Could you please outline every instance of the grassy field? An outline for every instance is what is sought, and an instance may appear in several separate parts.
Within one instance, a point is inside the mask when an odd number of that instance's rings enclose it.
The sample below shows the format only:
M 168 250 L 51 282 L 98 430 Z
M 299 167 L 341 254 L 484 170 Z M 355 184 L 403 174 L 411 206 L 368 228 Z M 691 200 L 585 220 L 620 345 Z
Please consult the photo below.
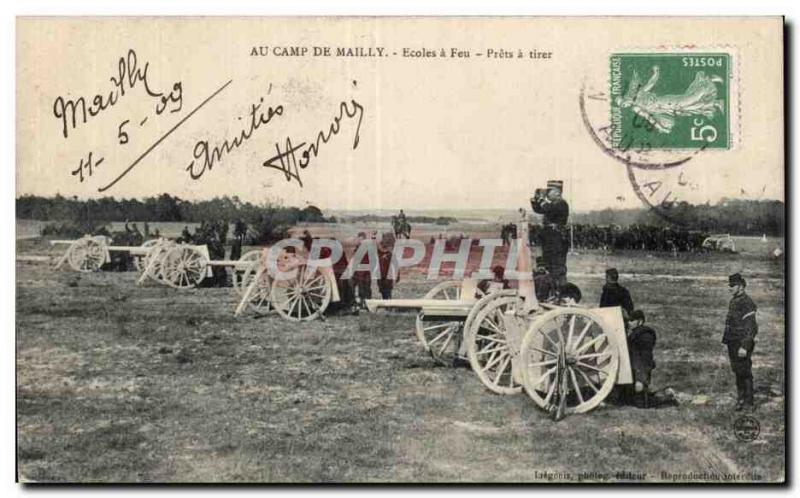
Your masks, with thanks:
M 737 255 L 663 255 L 590 253 L 570 256 L 569 267 L 589 304 L 598 301 L 604 268 L 612 265 L 633 276 L 624 282 L 658 334 L 654 386 L 677 389 L 681 406 L 652 410 L 607 406 L 554 423 L 526 396 L 490 395 L 471 370 L 439 367 L 423 353 L 414 336 L 414 315 L 390 312 L 333 317 L 305 324 L 286 323 L 276 316 L 233 318 L 236 297 L 230 289 L 175 290 L 156 286 L 135 286 L 135 273 L 80 274 L 53 271 L 43 262 L 17 262 L 16 325 L 18 456 L 20 478 L 25 481 L 100 482 L 329 482 L 616 481 L 626 472 L 660 482 L 682 473 L 741 480 L 780 481 L 785 477 L 784 416 L 784 286 L 782 265 L 767 258 L 763 243 L 744 240 L 750 248 Z M 733 432 L 733 378 L 720 342 L 728 298 L 724 281 L 651 277 L 660 273 L 685 277 L 723 276 L 744 269 L 750 278 L 748 291 L 758 305 L 760 331 L 753 364 L 761 435 L 753 442 L 739 442 Z M 418 297 L 434 285 L 412 271 L 398 285 L 395 297 Z M 18 255 L 57 254 L 41 240 L 18 241 Z

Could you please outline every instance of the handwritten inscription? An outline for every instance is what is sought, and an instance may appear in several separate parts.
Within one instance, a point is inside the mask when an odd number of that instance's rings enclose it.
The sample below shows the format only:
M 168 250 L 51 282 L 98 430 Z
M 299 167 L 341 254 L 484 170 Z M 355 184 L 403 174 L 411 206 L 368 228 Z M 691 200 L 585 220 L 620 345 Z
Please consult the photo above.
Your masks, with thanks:
M 222 160 L 223 156 L 240 147 L 253 136 L 254 132 L 262 126 L 268 124 L 276 116 L 281 116 L 284 110 L 282 105 L 267 108 L 266 112 L 260 110 L 265 99 L 261 97 L 258 104 L 251 104 L 249 127 L 241 130 L 239 134 L 229 141 L 225 140 L 220 144 L 209 147 L 209 140 L 201 140 L 196 142 L 193 151 L 194 158 L 186 168 L 190 175 L 195 180 L 201 178 L 205 171 L 212 169 L 215 163 Z
M 283 150 L 279 142 L 275 144 L 276 154 L 264 161 L 263 166 L 281 171 L 288 182 L 295 180 L 299 186 L 303 186 L 300 171 L 306 169 L 314 158 L 318 157 L 322 143 L 326 144 L 341 131 L 341 123 L 344 118 L 357 119 L 353 140 L 353 149 L 357 148 L 360 138 L 359 134 L 363 116 L 364 108 L 356 101 L 352 99 L 349 103 L 344 101 L 339 104 L 339 112 L 327 129 L 320 130 L 312 143 L 302 142 L 297 145 L 293 144 L 291 138 L 286 137 Z M 296 153 L 300 154 L 299 161 Z
M 149 62 L 145 62 L 143 66 L 139 66 L 136 52 L 131 48 L 125 57 L 119 57 L 117 75 L 109 77 L 113 88 L 106 93 L 98 93 L 91 99 L 82 96 L 73 100 L 60 95 L 54 100 L 53 109 L 54 117 L 61 121 L 63 138 L 68 138 L 70 130 L 74 130 L 81 124 L 86 124 L 89 119 L 114 106 L 128 91 L 132 91 L 138 86 L 142 87 L 147 96 L 156 100 L 155 110 L 157 115 L 161 115 L 168 107 L 172 113 L 181 111 L 183 99 L 182 85 L 180 81 L 174 83 L 172 89 L 169 93 L 156 91 L 152 89 L 148 80 Z
M 99 93 L 92 98 L 83 97 L 71 98 L 59 96 L 54 99 L 53 114 L 60 122 L 62 135 L 68 139 L 77 128 L 91 124 L 92 118 L 112 109 L 125 95 L 132 95 L 135 88 L 141 88 L 144 97 L 155 100 L 154 110 L 157 117 L 166 112 L 177 113 L 183 111 L 183 84 L 180 80 L 173 84 L 171 92 L 156 91 L 148 80 L 149 62 L 139 63 L 135 50 L 129 49 L 126 56 L 118 58 L 117 74 L 110 77 L 112 88 L 106 92 Z M 305 170 L 320 154 L 323 145 L 340 133 L 343 121 L 351 120 L 355 121 L 352 148 L 357 149 L 364 108 L 355 100 L 339 102 L 338 113 L 330 124 L 318 131 L 313 141 L 304 141 L 295 146 L 288 137 L 284 140 L 285 146 L 275 143 L 276 154 L 263 162 L 263 166 L 281 171 L 289 182 L 294 180 L 302 187 L 301 170 Z M 284 114 L 284 104 L 265 106 L 265 100 L 263 96 L 257 102 L 250 104 L 248 115 L 237 119 L 246 123 L 238 133 L 221 141 L 215 141 L 205 138 L 196 141 L 192 150 L 193 158 L 185 168 L 192 179 L 198 180 L 226 157 L 249 142 L 258 130 Z M 190 118 L 231 84 L 233 80 L 228 80 L 201 102 L 185 114 L 121 171 L 115 172 L 113 179 L 97 189 L 103 192 L 113 187 L 127 175 L 147 156 Z M 144 126 L 153 115 L 124 116 L 114 130 L 117 147 L 129 147 L 136 137 L 136 130 Z M 71 175 L 81 183 L 90 178 L 104 161 L 104 157 L 91 149 L 84 154 L 76 168 L 70 170 Z

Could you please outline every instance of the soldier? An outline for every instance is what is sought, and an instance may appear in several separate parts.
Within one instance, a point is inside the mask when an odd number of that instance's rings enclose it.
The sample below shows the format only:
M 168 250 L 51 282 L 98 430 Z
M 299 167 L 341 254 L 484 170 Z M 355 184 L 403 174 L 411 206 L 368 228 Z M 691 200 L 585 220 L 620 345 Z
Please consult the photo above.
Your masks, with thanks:
M 510 284 L 509 280 L 504 278 L 505 269 L 502 265 L 497 265 L 492 268 L 493 279 L 481 280 L 476 287 L 485 294 L 487 294 L 510 288 Z
M 393 260 L 393 254 L 391 248 L 382 241 L 378 245 L 377 251 L 378 255 L 380 276 L 377 283 L 382 299 L 387 300 L 392 299 L 392 291 L 395 283 L 400 281 L 399 270 L 397 273 L 396 278 L 392 278 L 390 271 Z
M 736 411 L 746 410 L 751 412 L 754 408 L 752 368 L 751 358 L 755 344 L 754 340 L 758 330 L 756 319 L 757 306 L 745 292 L 746 283 L 740 272 L 729 276 L 729 290 L 732 296 L 730 302 L 722 342 L 728 347 L 728 354 L 732 369 L 736 379 L 737 391 L 737 403 L 735 407 Z
M 137 224 L 135 222 L 131 224 L 132 229 L 130 231 L 130 241 L 131 245 L 135 245 L 137 246 L 141 245 L 144 241 L 144 237 L 138 228 Z M 127 230 L 127 223 L 126 228 Z
M 353 311 L 354 299 L 354 295 L 350 279 L 344 278 L 344 274 L 348 266 L 348 260 L 346 255 L 343 251 L 338 260 L 332 263 L 332 268 L 340 298 L 339 302 L 330 304 L 327 309 L 328 312 L 349 312 Z M 323 259 L 331 258 L 332 254 L 331 248 L 327 247 L 322 247 L 318 258 Z M 335 238 L 329 239 L 335 241 Z
M 248 230 L 247 224 L 242 221 L 241 219 L 237 219 L 234 225 L 234 237 L 242 240 L 243 242 Z
M 533 271 L 533 275 L 536 297 L 539 302 L 546 302 L 554 298 L 554 286 L 550 275 L 540 260 L 537 260 L 537 268 Z
M 557 294 L 566 283 L 567 268 L 566 263 L 568 244 L 566 237 L 566 226 L 569 215 L 569 205 L 562 197 L 563 181 L 551 180 L 547 182 L 546 193 L 539 189 L 531 200 L 531 205 L 534 212 L 543 215 L 543 227 L 540 237 L 542 248 L 542 257 L 548 272 L 552 277 Z
M 630 314 L 630 326 L 627 333 L 627 343 L 634 380 L 634 392 L 631 400 L 633 405 L 642 408 L 648 408 L 648 396 L 651 379 L 651 372 L 656 367 L 653 355 L 653 351 L 656 341 L 656 333 L 654 329 L 645 325 L 645 313 L 641 310 L 633 310 Z
M 364 301 L 372 298 L 371 279 L 370 271 L 360 270 L 354 272 L 352 279 L 358 294 L 358 298 L 357 302 L 360 307 L 366 308 Z M 357 253 L 359 248 L 367 239 L 365 232 L 359 232 L 356 241 L 355 252 Z M 355 263 L 357 264 L 372 264 L 369 260 L 368 253 L 365 253 L 361 261 Z
M 223 236 L 221 230 L 221 222 L 215 221 L 205 225 L 205 229 L 202 235 L 202 240 L 198 245 L 206 244 L 209 254 L 211 260 L 224 260 L 226 251 L 222 241 Z M 227 276 L 227 271 L 224 267 L 218 266 L 213 266 L 211 270 L 213 277 L 209 280 L 209 284 L 215 287 L 224 287 L 228 285 Z
M 300 239 L 302 241 L 306 251 L 310 252 L 313 241 L 313 238 L 308 230 L 303 230 L 303 233 Z
M 230 259 L 235 261 L 240 259 L 242 254 L 242 239 L 239 237 L 234 237 L 232 244 L 231 243 Z
M 610 268 L 606 270 L 606 283 L 603 288 L 600 299 L 599 307 L 609 307 L 620 306 L 622 309 L 622 313 L 626 326 L 630 319 L 630 315 L 634 310 L 634 306 L 629 291 L 624 287 L 618 283 L 619 275 L 616 268 Z
M 235 260 L 240 259 L 247 231 L 247 226 L 241 219 L 237 219 L 234 224 L 234 238 L 232 244 L 230 259 Z
M 193 237 L 189 230 L 188 226 L 185 225 L 182 231 L 181 235 L 178 240 L 178 242 L 189 243 L 191 242 Z

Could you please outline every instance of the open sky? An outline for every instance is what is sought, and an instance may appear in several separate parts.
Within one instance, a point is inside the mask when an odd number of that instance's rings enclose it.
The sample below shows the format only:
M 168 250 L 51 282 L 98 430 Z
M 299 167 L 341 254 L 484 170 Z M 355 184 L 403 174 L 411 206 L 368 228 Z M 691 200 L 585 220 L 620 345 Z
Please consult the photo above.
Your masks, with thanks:
M 18 26 L 17 87 L 17 194 L 141 197 L 167 192 L 188 199 L 232 195 L 251 201 L 275 201 L 293 205 L 315 204 L 325 209 L 432 209 L 513 208 L 526 206 L 534 189 L 555 178 L 566 181 L 565 195 L 575 210 L 640 207 L 634 186 L 656 191 L 649 200 L 719 201 L 722 197 L 784 199 L 781 19 L 592 18 L 574 19 L 272 19 L 144 19 L 134 22 L 111 18 L 84 20 L 22 19 Z M 595 143 L 580 112 L 581 90 L 600 98 L 586 101 L 591 130 L 608 125 L 610 104 L 601 94 L 608 91 L 610 53 L 638 51 L 642 47 L 661 52 L 709 49 L 729 53 L 734 63 L 729 77 L 731 149 L 693 154 L 684 165 L 664 171 L 629 170 Z M 298 160 L 322 131 L 326 136 L 307 165 L 288 181 L 284 171 L 263 166 L 292 143 Z M 63 103 L 84 97 L 89 107 L 96 94 L 107 100 L 112 92 L 118 100 L 64 133 Z M 243 135 L 247 137 L 207 166 L 203 153 Z M 147 93 L 141 80 L 131 86 L 129 74 L 146 67 L 147 87 L 167 98 L 166 105 Z M 344 48 L 365 56 L 311 56 L 314 47 Z M 112 80 L 120 69 L 120 58 L 125 58 L 124 96 Z M 251 114 L 266 120 L 271 106 L 276 114 L 253 129 Z M 293 47 L 308 49 L 306 56 L 288 56 Z M 531 58 L 531 52 L 550 53 L 549 58 Z M 698 49 L 672 48 L 690 41 Z M 470 55 L 450 57 L 453 48 Z M 135 51 L 135 65 L 126 55 Z

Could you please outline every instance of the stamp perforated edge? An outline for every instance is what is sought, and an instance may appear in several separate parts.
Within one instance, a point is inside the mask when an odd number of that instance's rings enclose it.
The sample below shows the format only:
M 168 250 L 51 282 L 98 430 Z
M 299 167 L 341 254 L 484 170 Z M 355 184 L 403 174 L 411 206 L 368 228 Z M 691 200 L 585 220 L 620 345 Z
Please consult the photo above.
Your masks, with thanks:
M 606 88 L 611 88 L 611 82 L 610 60 L 614 55 L 637 54 L 652 54 L 657 55 L 699 53 L 726 53 L 729 57 L 729 99 L 728 108 L 736 111 L 729 114 L 729 148 L 713 148 L 703 149 L 703 153 L 723 153 L 737 149 L 742 146 L 742 100 L 741 67 L 742 63 L 738 46 L 727 44 L 697 45 L 691 44 L 684 45 L 630 46 L 623 46 L 617 47 L 605 54 L 605 59 L 610 64 L 605 64 L 606 72 Z M 672 148 L 657 149 L 666 153 L 672 152 L 677 153 L 686 152 L 686 149 Z M 611 105 L 609 105 L 608 116 L 608 122 L 611 123 Z

